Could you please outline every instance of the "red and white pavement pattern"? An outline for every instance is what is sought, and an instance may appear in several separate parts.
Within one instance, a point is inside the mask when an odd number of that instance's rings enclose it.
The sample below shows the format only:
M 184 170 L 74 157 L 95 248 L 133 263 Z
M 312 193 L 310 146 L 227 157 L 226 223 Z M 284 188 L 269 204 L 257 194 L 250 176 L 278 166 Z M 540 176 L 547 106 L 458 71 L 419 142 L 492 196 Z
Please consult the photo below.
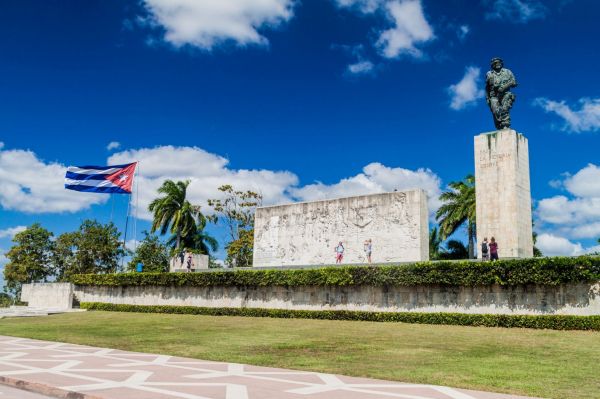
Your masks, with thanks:
M 439 386 L 401 383 L 312 372 L 288 370 L 150 354 L 10 337 L 0 335 L 0 380 L 40 387 L 57 388 L 61 391 L 82 393 L 84 398 L 137 399 L 177 398 L 194 399 L 374 399 L 393 398 L 416 399 L 496 399 L 520 398 L 515 396 L 465 390 Z

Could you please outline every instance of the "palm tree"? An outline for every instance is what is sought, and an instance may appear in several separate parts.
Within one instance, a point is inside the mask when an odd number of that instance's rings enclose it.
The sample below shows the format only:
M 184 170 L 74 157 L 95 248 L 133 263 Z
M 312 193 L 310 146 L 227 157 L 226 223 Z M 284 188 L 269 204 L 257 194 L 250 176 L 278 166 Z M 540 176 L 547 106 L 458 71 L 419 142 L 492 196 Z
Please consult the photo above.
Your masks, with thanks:
M 430 232 L 429 239 L 429 255 L 431 260 L 436 260 L 440 259 L 441 255 L 444 251 L 441 245 L 443 240 L 441 239 L 438 228 L 434 227 Z
M 441 259 L 447 259 L 445 260 L 454 259 L 465 259 L 468 255 L 468 250 L 462 242 L 457 240 L 449 240 L 446 244 L 447 250 L 441 254 Z
M 441 194 L 440 199 L 444 204 L 440 207 L 436 213 L 436 218 L 439 224 L 441 238 L 445 239 L 454 233 L 460 227 L 466 223 L 467 224 L 468 244 L 468 254 L 469 258 L 473 258 L 476 233 L 476 208 L 475 185 L 475 179 L 473 175 L 467 175 L 463 181 L 455 182 L 451 182 L 449 186 L 451 190 Z
M 173 182 L 172 180 L 166 180 L 158 190 L 158 193 L 165 195 L 150 202 L 149 209 L 153 214 L 153 221 L 151 229 L 152 234 L 160 228 L 160 235 L 164 235 L 168 230 L 176 236 L 176 247 L 180 248 L 182 237 L 185 237 L 196 232 L 196 219 L 200 214 L 200 206 L 192 205 L 185 197 L 190 180 Z
M 200 253 L 209 255 L 210 253 L 218 250 L 218 243 L 216 239 L 204 231 L 207 223 L 206 217 L 201 213 L 199 213 L 195 231 L 191 234 L 186 235 L 181 238 L 181 243 L 184 248 L 199 250 Z M 177 235 L 173 234 L 166 242 L 167 246 L 174 248 L 178 248 L 177 243 Z

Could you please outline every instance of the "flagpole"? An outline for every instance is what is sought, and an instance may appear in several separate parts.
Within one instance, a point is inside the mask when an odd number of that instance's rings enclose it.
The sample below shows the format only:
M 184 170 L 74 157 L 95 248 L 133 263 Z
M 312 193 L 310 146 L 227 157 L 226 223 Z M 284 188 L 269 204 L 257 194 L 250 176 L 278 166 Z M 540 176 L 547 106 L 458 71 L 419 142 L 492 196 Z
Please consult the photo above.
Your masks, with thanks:
M 127 197 L 128 199 L 127 203 L 128 202 L 126 218 L 125 226 L 123 244 L 123 248 L 125 252 L 126 250 L 126 242 L 128 226 L 128 222 L 129 218 L 131 201 L 131 197 Z M 125 254 L 122 258 L 121 267 L 123 271 L 124 268 L 124 262 Z
M 115 203 L 114 194 L 112 193 L 110 194 L 111 202 L 111 212 L 110 221 L 112 224 L 113 220 L 114 211 Z
M 135 205 L 134 228 L 133 227 L 134 233 L 134 250 L 137 250 L 137 221 L 138 217 L 139 199 L 139 173 L 140 165 L 139 161 L 136 161 L 136 167 L 134 175 L 134 181 L 136 193 L 135 196 L 135 201 L 136 201 Z

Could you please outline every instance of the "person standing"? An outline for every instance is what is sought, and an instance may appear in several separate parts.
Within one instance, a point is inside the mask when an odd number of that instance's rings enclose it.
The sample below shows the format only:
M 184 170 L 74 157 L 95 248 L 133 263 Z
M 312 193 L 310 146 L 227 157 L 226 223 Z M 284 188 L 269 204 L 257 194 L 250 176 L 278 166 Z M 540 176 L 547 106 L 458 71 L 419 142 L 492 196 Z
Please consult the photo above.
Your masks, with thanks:
M 185 258 L 186 250 L 182 248 L 179 253 L 178 256 L 180 260 L 180 267 L 183 268 L 184 266 L 184 262 Z
M 338 245 L 335 247 L 336 259 L 336 264 L 340 264 L 342 262 L 343 258 L 344 251 L 345 249 L 341 240 Z
M 192 254 L 193 253 L 189 252 L 187 254 L 187 260 L 186 264 L 187 272 L 192 272 L 193 263 L 193 259 Z
M 487 237 L 485 237 L 481 246 L 482 261 L 488 261 L 490 260 L 489 251 L 489 246 Z
M 364 242 L 364 250 L 367 260 L 369 264 L 372 263 L 371 257 L 372 251 L 372 241 L 373 240 L 369 239 Z
M 499 259 L 498 254 L 498 245 L 494 237 L 491 237 L 491 241 L 489 245 L 490 258 L 493 262 L 494 261 Z

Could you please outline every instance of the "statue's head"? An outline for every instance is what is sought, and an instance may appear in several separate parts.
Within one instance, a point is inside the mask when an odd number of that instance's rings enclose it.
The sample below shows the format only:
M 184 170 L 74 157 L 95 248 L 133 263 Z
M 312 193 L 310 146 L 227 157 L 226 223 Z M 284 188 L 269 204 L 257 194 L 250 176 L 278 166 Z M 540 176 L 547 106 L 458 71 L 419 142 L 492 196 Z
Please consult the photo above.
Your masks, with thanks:
M 498 71 L 502 69 L 503 67 L 503 61 L 502 59 L 498 57 L 494 57 L 491 61 L 491 68 L 496 71 Z

